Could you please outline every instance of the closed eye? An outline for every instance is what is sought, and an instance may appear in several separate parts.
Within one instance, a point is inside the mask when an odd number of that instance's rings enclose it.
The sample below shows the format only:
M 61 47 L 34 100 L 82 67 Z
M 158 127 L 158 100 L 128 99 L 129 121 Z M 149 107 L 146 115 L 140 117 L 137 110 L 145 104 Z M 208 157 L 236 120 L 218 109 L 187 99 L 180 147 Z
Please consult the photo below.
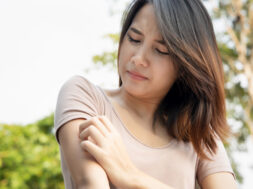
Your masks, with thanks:
M 127 34 L 128 40 L 131 42 L 135 43 L 139 43 L 140 41 L 141 40 L 136 40 L 132 38 L 129 34 Z
M 165 55 L 169 55 L 169 52 L 159 51 L 161 50 L 157 49 L 155 50 L 160 54 Z
M 136 40 L 133 38 L 128 34 L 127 33 L 128 40 L 133 43 L 137 44 L 141 42 L 140 40 Z M 159 54 L 164 55 L 168 55 L 171 53 L 163 51 L 162 51 L 157 48 L 155 49 Z

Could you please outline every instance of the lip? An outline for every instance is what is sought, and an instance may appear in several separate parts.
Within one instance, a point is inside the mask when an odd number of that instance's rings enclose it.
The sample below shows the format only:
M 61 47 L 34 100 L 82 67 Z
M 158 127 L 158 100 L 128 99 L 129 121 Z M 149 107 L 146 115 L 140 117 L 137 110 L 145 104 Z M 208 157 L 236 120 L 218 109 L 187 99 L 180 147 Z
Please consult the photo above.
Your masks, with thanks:
M 147 80 L 148 78 L 144 76 L 137 72 L 131 71 L 127 71 L 128 74 L 133 78 L 139 80 Z

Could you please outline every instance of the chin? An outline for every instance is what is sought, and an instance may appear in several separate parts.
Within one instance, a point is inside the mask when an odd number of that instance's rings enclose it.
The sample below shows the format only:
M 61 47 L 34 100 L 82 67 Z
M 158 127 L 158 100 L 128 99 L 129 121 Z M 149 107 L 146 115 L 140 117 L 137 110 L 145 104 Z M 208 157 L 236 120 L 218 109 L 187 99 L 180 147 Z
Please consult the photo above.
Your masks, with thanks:
M 131 84 L 126 82 L 125 84 L 123 83 L 122 87 L 124 88 L 125 92 L 126 92 L 132 96 L 141 97 L 145 96 L 145 95 L 147 92 L 147 88 L 143 88 L 142 86 L 138 86 L 137 84 L 132 84 L 131 82 Z

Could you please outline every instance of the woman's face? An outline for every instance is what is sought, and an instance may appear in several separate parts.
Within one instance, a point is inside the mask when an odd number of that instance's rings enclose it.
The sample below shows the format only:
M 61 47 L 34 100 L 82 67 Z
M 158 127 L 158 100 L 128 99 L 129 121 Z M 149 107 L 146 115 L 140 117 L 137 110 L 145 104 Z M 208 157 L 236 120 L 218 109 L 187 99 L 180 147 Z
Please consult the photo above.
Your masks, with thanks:
M 136 15 L 125 36 L 121 45 L 119 59 L 119 74 L 121 78 L 122 82 L 122 86 L 126 91 L 134 96 L 139 97 L 145 97 L 149 98 L 160 99 L 165 96 L 173 84 L 177 77 L 177 70 L 172 62 L 171 56 L 170 55 L 159 31 L 156 21 L 154 10 L 152 4 L 148 4 L 143 7 L 140 10 Z

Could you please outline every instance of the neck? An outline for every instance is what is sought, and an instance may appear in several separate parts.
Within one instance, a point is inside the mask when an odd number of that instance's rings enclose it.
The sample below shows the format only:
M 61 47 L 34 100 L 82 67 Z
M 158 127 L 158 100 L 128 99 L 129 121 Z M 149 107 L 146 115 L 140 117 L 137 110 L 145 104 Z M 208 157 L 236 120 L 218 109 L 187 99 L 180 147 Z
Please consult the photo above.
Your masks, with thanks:
M 154 113 L 160 101 L 161 100 L 157 98 L 139 97 L 133 96 L 126 91 L 122 86 L 119 91 L 119 95 L 118 96 L 121 100 L 119 101 L 121 106 L 127 109 L 136 116 L 141 119 L 145 118 L 145 119 L 148 123 L 152 123 L 154 117 Z

